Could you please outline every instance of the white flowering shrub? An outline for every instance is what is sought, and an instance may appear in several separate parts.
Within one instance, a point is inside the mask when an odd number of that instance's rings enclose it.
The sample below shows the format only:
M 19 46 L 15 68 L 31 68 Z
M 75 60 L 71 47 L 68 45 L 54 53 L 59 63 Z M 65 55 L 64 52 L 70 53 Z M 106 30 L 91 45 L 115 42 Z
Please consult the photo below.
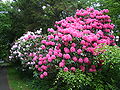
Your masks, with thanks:
M 39 45 L 41 38 L 42 40 L 42 36 L 39 34 L 41 34 L 41 30 L 39 30 L 35 32 L 31 32 L 29 31 L 22 36 L 17 40 L 15 42 L 11 48 L 10 53 L 12 54 L 9 56 L 9 60 L 15 62 L 16 59 L 17 61 L 17 59 L 21 61 L 21 63 L 24 67 L 29 66 L 30 69 L 31 67 L 31 66 L 35 64 L 35 62 L 31 60 L 31 58 L 27 56 L 35 55 L 37 51 L 38 52 L 41 48 L 39 47 L 40 43 Z

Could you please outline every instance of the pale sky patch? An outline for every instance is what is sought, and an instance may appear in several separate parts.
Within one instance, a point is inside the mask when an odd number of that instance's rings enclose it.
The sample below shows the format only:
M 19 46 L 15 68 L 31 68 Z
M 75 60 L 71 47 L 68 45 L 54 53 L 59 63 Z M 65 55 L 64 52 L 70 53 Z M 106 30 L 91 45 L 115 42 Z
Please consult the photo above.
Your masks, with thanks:
M 12 2 L 14 0 L 1 0 L 5 2 L 5 1 L 9 1 Z

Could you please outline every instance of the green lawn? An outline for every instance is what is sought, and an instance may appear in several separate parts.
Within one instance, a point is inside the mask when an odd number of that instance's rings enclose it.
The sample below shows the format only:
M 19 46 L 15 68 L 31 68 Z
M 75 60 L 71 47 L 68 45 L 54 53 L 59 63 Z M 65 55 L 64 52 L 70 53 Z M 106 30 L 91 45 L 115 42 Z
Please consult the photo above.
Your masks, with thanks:
M 11 66 L 9 67 L 8 68 L 8 82 L 11 90 L 58 90 L 56 88 L 58 87 L 54 87 L 53 83 L 53 79 L 52 79 L 54 75 L 51 76 L 51 78 L 41 79 L 36 79 L 30 75 L 33 75 L 31 74 L 22 72 L 22 73 L 17 70 L 16 71 L 16 67 Z
M 15 67 L 8 67 L 8 82 L 11 90 L 32 90 L 32 89 L 29 83 L 29 80 L 28 80 L 23 77 L 21 77 L 21 74 L 17 71 Z

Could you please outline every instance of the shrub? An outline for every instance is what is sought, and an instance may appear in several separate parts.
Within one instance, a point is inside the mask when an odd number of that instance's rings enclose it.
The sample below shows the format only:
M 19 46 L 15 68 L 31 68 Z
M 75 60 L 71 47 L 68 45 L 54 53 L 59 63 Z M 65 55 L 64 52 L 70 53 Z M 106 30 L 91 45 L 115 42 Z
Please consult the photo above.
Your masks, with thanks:
M 28 68 L 32 71 L 33 71 L 35 77 L 40 77 L 41 79 L 47 76 L 51 79 L 54 80 L 57 76 L 57 83 L 55 80 L 55 88 L 59 89 L 59 85 L 60 85 L 62 89 L 62 85 L 66 84 L 65 88 L 70 89 L 79 89 L 83 90 L 88 89 L 104 90 L 115 89 L 119 86 L 119 84 L 116 78 L 118 77 L 113 77 L 111 76 L 115 75 L 119 76 L 119 67 L 119 47 L 113 46 L 117 44 L 114 43 L 114 37 L 111 32 L 114 28 L 114 24 L 111 24 L 110 16 L 109 16 L 105 14 L 109 12 L 110 11 L 106 9 L 99 11 L 92 8 L 87 8 L 86 10 L 80 9 L 82 10 L 77 10 L 75 16 L 67 17 L 64 19 L 60 21 L 56 21 L 54 26 L 54 30 L 53 28 L 48 28 L 48 35 L 42 35 L 35 32 L 29 32 L 16 41 L 12 48 L 11 49 L 11 54 L 10 58 L 19 60 L 22 66 L 21 68 L 28 70 Z
M 25 39 L 21 39 L 25 41 L 19 43 L 20 47 L 22 48 L 18 47 L 18 52 L 20 52 L 20 58 L 22 62 L 23 65 L 33 65 L 31 66 L 34 71 L 35 76 L 40 76 L 40 78 L 43 78 L 54 71 L 56 71 L 63 70 L 64 72 L 71 71 L 74 73 L 78 69 L 82 70 L 81 71 L 86 73 L 91 72 L 101 71 L 103 65 L 103 61 L 95 58 L 98 55 L 103 51 L 98 52 L 94 51 L 98 48 L 102 48 L 103 44 L 108 45 L 115 45 L 114 41 L 114 37 L 111 33 L 112 29 L 114 28 L 114 24 L 110 24 L 111 20 L 110 21 L 110 16 L 106 15 L 109 11 L 106 9 L 99 11 L 92 8 L 87 8 L 86 10 L 80 9 L 82 10 L 77 10 L 75 16 L 73 17 L 66 17 L 66 19 L 64 19 L 55 23 L 55 29 L 49 28 L 48 30 L 49 34 L 46 37 L 42 36 L 31 39 L 28 35 Z
M 114 90 L 119 90 L 120 86 L 119 80 L 120 82 L 120 76 L 119 78 L 120 74 L 120 47 L 116 46 L 111 46 L 105 45 L 105 46 L 96 50 L 96 51 L 105 50 L 105 52 L 101 54 L 100 54 L 96 57 L 94 58 L 99 59 L 100 59 L 104 60 L 104 64 L 103 62 L 104 66 L 103 69 L 101 73 L 105 78 L 104 80 L 105 80 L 112 85 L 115 85 L 117 89 Z
M 41 31 L 36 31 L 38 32 L 28 32 L 22 36 L 17 40 L 16 40 L 14 44 L 11 48 L 10 53 L 11 51 L 11 56 L 9 56 L 9 58 L 12 62 L 16 62 L 17 65 L 18 61 L 21 61 L 22 65 L 25 65 L 22 67 L 26 67 L 28 64 L 28 66 L 34 64 L 35 64 L 34 61 L 33 62 L 29 56 L 31 56 L 29 55 L 38 52 L 39 48 L 39 46 L 37 46 L 40 41 L 42 37 L 40 34 Z
M 100 54 L 95 58 L 100 59 L 101 59 L 105 61 L 104 63 L 106 63 L 119 64 L 120 62 L 120 47 L 116 46 L 110 46 L 106 45 L 101 48 L 99 48 L 94 51 L 99 52 L 102 50 L 103 51 L 104 49 L 104 53 Z
M 75 73 L 74 73 L 71 71 L 65 72 L 61 70 L 60 71 L 57 76 L 56 82 L 56 86 L 58 86 L 59 88 L 58 84 L 60 83 L 60 86 L 63 86 L 68 89 L 73 89 L 78 90 L 76 89 L 84 90 L 88 89 L 86 90 L 119 90 L 120 86 L 119 88 L 120 82 L 119 84 L 120 77 L 119 79 L 120 73 L 120 48 L 117 46 L 112 46 L 104 45 L 104 46 L 95 50 L 96 52 L 100 52 L 104 50 L 105 51 L 93 58 L 100 60 L 100 59 L 105 61 L 102 63 L 104 64 L 102 68 L 103 70 L 98 72 L 90 73 L 85 73 L 78 69 L 77 69 Z M 63 87 L 59 87 L 62 88 L 63 88 Z
M 111 22 L 111 21 L 109 16 L 104 14 L 108 12 L 108 10 L 100 10 L 102 11 L 95 10 L 92 8 L 87 8 L 87 10 L 83 10 L 83 9 L 77 11 L 74 17 L 67 17 L 67 18 L 60 21 L 57 21 L 55 24 L 55 30 L 53 29 L 49 29 L 47 30 L 51 33 L 48 36 L 47 40 L 42 40 L 41 43 L 42 43 L 47 47 L 49 47 L 49 45 L 53 45 L 48 52 L 49 53 L 45 56 L 47 62 L 52 64 L 53 65 L 57 67 L 55 68 L 63 69 L 66 73 L 67 71 L 71 71 L 75 72 L 77 68 L 78 69 L 82 70 L 84 72 L 95 72 L 101 70 L 102 65 L 102 61 L 100 60 L 94 59 L 92 58 L 100 53 L 98 52 L 97 54 L 95 51 L 96 48 L 100 48 L 102 45 L 103 44 L 111 45 L 115 45 L 114 40 L 114 36 L 110 34 L 110 33 L 114 27 L 114 25 L 109 23 Z M 52 57 L 53 55 L 54 57 L 54 58 Z M 41 75 L 43 75 L 42 73 Z M 50 60 L 52 61 L 49 61 Z
M 56 87 L 60 88 L 64 88 L 61 90 L 119 90 L 119 86 L 120 84 L 119 82 L 120 78 L 119 79 L 120 72 L 118 75 L 117 72 L 113 73 L 111 72 L 114 70 L 111 70 L 108 72 L 107 73 L 103 71 L 99 72 L 91 73 L 85 73 L 78 69 L 77 69 L 75 73 L 71 72 L 72 71 L 65 72 L 61 70 L 58 74 L 58 76 L 55 82 Z M 113 76 L 118 76 L 116 77 Z

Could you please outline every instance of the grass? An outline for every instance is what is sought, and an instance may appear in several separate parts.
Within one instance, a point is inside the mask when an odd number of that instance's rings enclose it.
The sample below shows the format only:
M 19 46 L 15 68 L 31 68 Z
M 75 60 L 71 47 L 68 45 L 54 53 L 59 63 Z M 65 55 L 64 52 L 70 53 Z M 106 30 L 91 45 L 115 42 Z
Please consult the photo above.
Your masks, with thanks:
M 0 66 L 9 66 L 11 64 L 7 63 L 0 63 Z
M 32 78 L 34 77 L 30 76 L 31 74 L 26 73 L 22 73 L 17 70 L 16 71 L 16 67 L 10 66 L 8 68 L 8 80 L 9 86 L 11 90 L 57 90 L 55 89 L 56 87 L 53 88 L 52 84 L 53 86 L 53 81 L 50 77 L 50 79 L 48 78 L 44 79 L 40 79 Z M 54 76 L 53 74 L 52 77 Z
M 29 82 L 29 79 L 28 81 L 25 77 L 24 78 L 22 74 L 21 76 L 21 73 L 17 71 L 15 67 L 8 67 L 8 82 L 11 90 L 32 90 L 31 86 Z

